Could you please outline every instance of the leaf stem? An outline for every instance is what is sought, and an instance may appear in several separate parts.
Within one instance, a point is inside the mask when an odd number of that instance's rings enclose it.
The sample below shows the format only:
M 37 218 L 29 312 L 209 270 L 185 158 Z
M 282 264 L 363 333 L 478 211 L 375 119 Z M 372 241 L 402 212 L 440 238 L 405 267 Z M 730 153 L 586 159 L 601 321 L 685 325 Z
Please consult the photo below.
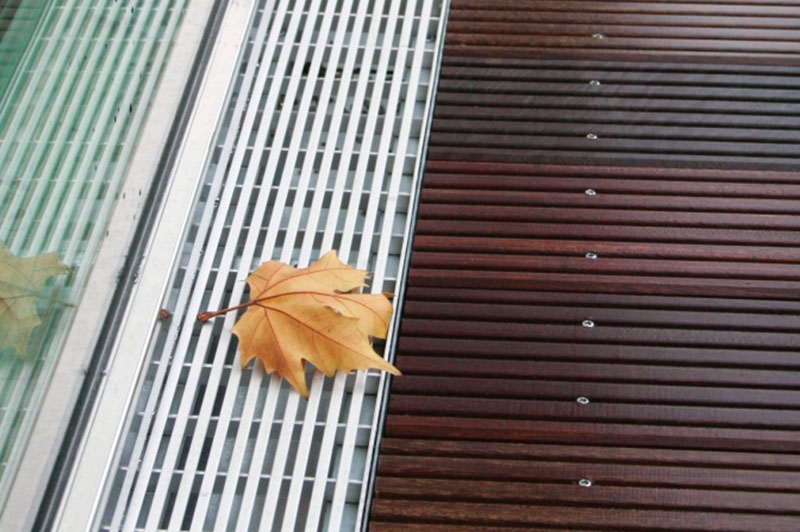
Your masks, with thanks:
M 253 301 L 249 301 L 236 306 L 231 307 L 212 312 L 206 311 L 198 313 L 197 317 L 198 321 L 202 322 L 206 322 L 210 319 L 219 315 L 224 314 L 228 312 L 245 308 L 253 304 L 258 302 L 258 299 Z

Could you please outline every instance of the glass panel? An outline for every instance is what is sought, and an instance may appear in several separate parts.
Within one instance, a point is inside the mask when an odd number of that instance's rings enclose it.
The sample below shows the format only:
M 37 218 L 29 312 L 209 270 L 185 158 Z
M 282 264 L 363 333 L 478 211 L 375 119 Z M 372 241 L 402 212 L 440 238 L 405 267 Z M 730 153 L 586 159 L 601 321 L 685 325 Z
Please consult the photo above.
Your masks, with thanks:
M 33 0 L 7 3 L 0 10 L 1 104 L 0 109 L 0 502 L 5 498 L 19 457 L 57 361 L 76 306 L 81 297 L 98 247 L 105 236 L 107 223 L 127 169 L 127 165 L 173 35 L 183 12 L 184 0 L 140 0 L 133 2 L 114 0 Z M 18 257 L 40 257 L 27 262 Z M 85 357 L 85 352 L 70 355 Z

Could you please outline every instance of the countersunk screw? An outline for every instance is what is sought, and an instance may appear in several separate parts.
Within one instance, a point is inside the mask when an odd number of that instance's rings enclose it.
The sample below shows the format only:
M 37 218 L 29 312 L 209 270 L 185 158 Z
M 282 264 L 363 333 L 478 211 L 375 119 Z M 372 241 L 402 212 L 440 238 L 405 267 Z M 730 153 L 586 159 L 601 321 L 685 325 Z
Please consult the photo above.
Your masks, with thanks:
M 602 83 L 598 80 L 591 80 L 589 83 L 589 85 L 594 86 L 600 86 L 601 84 Z
M 596 325 L 595 324 L 592 320 L 588 319 L 584 320 L 583 319 L 582 326 L 588 328 L 592 328 Z
M 590 251 L 585 254 L 585 257 L 588 259 L 597 259 L 598 257 L 599 256 L 595 253 Z
M 604 37 L 604 35 L 600 33 L 594 33 L 593 35 L 592 33 L 592 38 L 597 39 L 603 39 Z
M 590 401 L 587 397 L 583 396 L 581 396 L 576 399 L 576 402 L 582 405 L 587 405 L 591 402 Z
M 584 478 L 578 481 L 579 486 L 587 488 L 592 486 L 592 482 L 590 479 Z
M 597 194 L 597 192 L 593 189 L 586 189 L 585 192 L 586 195 L 593 196 Z
M 594 140 L 598 138 L 596 134 L 592 133 L 588 133 L 586 136 L 587 139 Z

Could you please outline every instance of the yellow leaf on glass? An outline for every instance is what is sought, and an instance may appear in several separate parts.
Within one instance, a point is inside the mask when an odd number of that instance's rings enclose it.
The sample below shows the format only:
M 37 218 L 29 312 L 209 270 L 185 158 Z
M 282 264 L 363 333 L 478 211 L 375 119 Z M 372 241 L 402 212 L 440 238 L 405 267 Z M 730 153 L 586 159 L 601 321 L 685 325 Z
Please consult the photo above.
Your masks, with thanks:
M 16 352 L 20 356 L 24 356 L 27 351 L 32 332 L 41 322 L 37 309 L 37 303 L 42 297 L 42 291 L 47 280 L 53 276 L 65 274 L 69 271 L 54 252 L 26 258 L 16 257 L 0 241 L 0 352 L 8 348 Z

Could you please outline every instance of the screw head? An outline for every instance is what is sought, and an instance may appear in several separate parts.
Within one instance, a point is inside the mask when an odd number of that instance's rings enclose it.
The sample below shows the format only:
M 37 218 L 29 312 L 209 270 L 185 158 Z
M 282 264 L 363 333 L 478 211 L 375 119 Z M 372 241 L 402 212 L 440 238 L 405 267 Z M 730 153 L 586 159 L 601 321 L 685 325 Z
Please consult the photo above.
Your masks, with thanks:
M 592 38 L 597 39 L 603 39 L 604 37 L 605 36 L 601 33 L 594 33 L 593 35 L 592 33 Z
M 588 328 L 592 328 L 596 325 L 595 324 L 592 320 L 588 319 L 584 320 L 583 319 L 582 326 Z
M 589 85 L 594 86 L 600 86 L 601 84 L 602 83 L 598 80 L 591 80 L 589 83 Z
M 586 136 L 587 139 L 594 140 L 598 138 L 598 137 L 596 134 L 592 133 L 588 133 Z
M 585 257 L 588 259 L 597 259 L 598 257 L 599 256 L 595 253 L 590 251 L 585 254 Z
M 590 404 L 590 399 L 584 396 L 581 396 L 576 399 L 576 402 L 582 405 L 586 405 Z
M 592 482 L 591 480 L 587 478 L 583 478 L 578 481 L 579 486 L 587 488 L 592 486 Z
M 592 189 L 586 189 L 585 192 L 586 195 L 593 196 L 597 194 L 596 190 Z

